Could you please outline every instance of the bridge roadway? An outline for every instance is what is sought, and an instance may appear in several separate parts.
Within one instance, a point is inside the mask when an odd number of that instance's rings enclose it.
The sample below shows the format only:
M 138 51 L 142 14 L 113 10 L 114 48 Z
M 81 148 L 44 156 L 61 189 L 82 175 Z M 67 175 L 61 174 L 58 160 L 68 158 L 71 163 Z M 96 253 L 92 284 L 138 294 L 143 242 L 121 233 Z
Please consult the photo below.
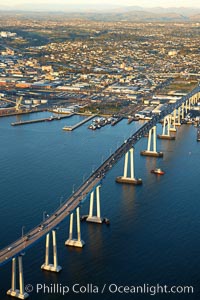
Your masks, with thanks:
M 153 116 L 151 120 L 146 123 L 131 136 L 113 153 L 109 156 L 107 160 L 102 163 L 80 187 L 65 201 L 61 207 L 60 207 L 47 219 L 27 233 L 25 236 L 20 238 L 0 251 L 0 266 L 6 263 L 18 255 L 32 246 L 37 242 L 49 232 L 54 229 L 71 213 L 79 206 L 84 202 L 86 198 L 93 189 L 99 184 L 100 184 L 105 175 L 121 158 L 132 147 L 146 134 L 148 133 L 150 129 L 158 123 L 162 118 L 171 113 L 176 109 L 183 103 L 191 97 L 200 91 L 200 86 L 197 86 L 196 88 L 175 103 L 167 105 L 169 106 L 159 115 Z

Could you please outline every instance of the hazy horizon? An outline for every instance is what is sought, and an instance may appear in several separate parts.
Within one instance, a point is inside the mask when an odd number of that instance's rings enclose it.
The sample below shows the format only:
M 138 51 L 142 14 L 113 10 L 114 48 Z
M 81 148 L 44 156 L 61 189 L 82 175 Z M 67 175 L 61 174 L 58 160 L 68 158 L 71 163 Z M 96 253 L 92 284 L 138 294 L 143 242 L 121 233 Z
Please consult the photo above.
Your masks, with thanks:
M 118 0 L 116 5 L 116 0 L 77 0 L 73 1 L 69 0 L 70 1 L 64 0 L 57 0 L 55 3 L 55 0 L 27 0 L 29 1 L 23 0 L 9 0 L 2 4 L 0 8 L 1 10 L 5 9 L 12 10 L 46 10 L 44 11 L 52 10 L 56 10 L 54 11 L 61 10 L 67 11 L 94 10 L 106 10 L 113 9 L 122 8 L 130 6 L 147 9 L 150 8 L 162 7 L 165 8 L 176 8 L 180 7 L 185 8 L 200 8 L 200 2 L 196 0 L 175 0 L 177 1 L 172 0 L 168 0 L 167 3 L 163 0 L 154 0 L 150 1 L 146 0 L 140 0 L 138 5 L 138 1 L 132 0 Z

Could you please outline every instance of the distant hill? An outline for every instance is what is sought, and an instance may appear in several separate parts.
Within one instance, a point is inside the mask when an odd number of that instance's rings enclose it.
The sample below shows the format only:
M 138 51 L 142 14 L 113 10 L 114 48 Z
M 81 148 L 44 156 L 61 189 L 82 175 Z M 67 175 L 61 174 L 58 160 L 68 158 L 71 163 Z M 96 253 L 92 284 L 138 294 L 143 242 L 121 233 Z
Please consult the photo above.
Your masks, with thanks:
M 151 12 L 157 14 L 163 14 L 174 13 L 182 15 L 188 17 L 194 15 L 198 13 L 200 13 L 200 8 L 196 8 L 180 7 L 167 7 L 169 8 L 158 7 L 146 8 L 140 7 L 130 6 L 128 7 L 129 11 L 135 11 L 133 10 L 142 11 L 146 11 Z
M 103 14 L 105 15 L 96 14 L 90 17 L 97 20 L 103 19 L 109 21 L 120 21 L 139 22 L 144 22 L 163 21 L 189 21 L 189 17 L 182 15 L 183 14 L 173 13 L 154 13 L 146 11 L 128 11 L 130 12 L 122 13 Z
M 193 21 L 200 22 L 200 13 L 195 15 L 194 15 L 190 17 L 190 20 Z
M 126 6 L 122 7 L 118 6 L 110 7 L 111 6 L 105 7 L 90 7 L 89 5 L 86 7 L 83 6 L 79 7 L 77 11 L 73 7 L 69 7 L 67 4 L 63 6 L 56 5 L 56 10 L 51 7 L 53 6 L 48 6 L 48 8 L 43 9 L 43 5 L 40 5 L 41 9 L 33 5 L 31 9 L 27 9 L 30 7 L 30 4 L 18 6 L 18 10 L 12 11 L 9 8 L 5 9 L 6 4 L 0 7 L 0 15 L 8 13 L 10 14 L 18 12 L 21 15 L 35 15 L 35 17 L 50 14 L 62 16 L 66 18 L 75 18 L 91 20 L 96 21 L 112 21 L 145 22 L 200 22 L 200 8 L 187 8 L 183 7 L 169 8 L 156 7 L 150 8 L 145 8 L 138 6 Z
M 128 12 L 124 12 L 100 13 L 81 13 L 80 17 L 91 20 L 98 21 L 117 21 L 138 22 L 181 22 L 196 21 L 194 22 L 200 21 L 200 12 L 198 15 L 197 13 L 193 16 L 189 16 L 174 12 L 169 12 L 157 13 L 141 10 L 137 11 L 135 10 L 131 11 L 129 10 Z M 74 16 L 78 17 L 78 15 L 76 14 L 70 14 L 70 18 Z

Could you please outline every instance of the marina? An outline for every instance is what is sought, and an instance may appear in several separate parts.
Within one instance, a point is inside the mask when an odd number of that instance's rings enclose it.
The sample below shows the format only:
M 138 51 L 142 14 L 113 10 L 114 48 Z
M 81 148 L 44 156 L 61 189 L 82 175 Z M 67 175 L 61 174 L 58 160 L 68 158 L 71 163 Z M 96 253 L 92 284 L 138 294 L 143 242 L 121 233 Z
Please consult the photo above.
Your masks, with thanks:
M 106 125 L 111 124 L 115 119 L 112 117 L 99 117 L 95 119 L 94 119 L 90 125 L 89 124 L 88 129 L 94 130 L 99 129 L 105 126 Z

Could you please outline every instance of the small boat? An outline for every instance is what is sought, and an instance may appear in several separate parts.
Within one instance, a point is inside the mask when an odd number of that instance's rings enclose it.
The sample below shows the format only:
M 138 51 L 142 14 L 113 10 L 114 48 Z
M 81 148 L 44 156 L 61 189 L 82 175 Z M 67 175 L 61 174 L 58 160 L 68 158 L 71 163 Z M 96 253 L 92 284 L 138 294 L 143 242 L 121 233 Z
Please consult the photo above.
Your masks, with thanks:
M 88 129 L 96 130 L 97 126 L 93 124 L 92 124 L 88 126 Z
M 106 225 L 110 225 L 110 220 L 106 218 L 104 218 L 103 221 Z
M 164 175 L 166 173 L 159 168 L 155 168 L 157 169 L 151 170 L 151 174 L 152 173 L 160 175 Z

